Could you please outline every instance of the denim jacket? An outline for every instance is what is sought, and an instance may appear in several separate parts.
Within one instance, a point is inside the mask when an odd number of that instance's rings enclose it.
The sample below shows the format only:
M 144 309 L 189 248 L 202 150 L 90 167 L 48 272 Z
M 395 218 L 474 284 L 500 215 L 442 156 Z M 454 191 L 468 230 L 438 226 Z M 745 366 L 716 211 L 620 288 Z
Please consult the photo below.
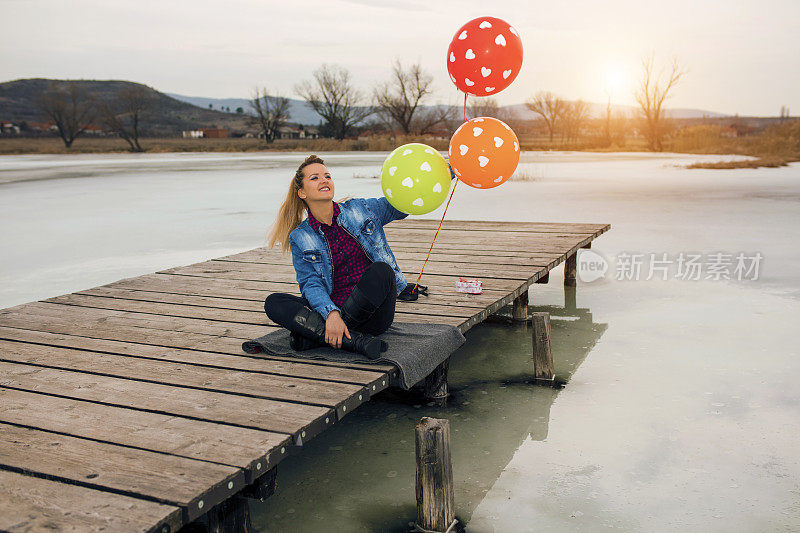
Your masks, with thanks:
M 311 307 L 325 317 L 333 310 L 341 310 L 331 300 L 330 295 L 333 290 L 333 270 L 330 249 L 322 231 L 315 232 L 306 218 L 290 235 L 290 244 L 294 269 L 301 293 L 308 301 Z M 382 261 L 391 266 L 395 272 L 397 293 L 402 292 L 407 282 L 385 237 L 383 226 L 392 221 L 402 219 L 409 216 L 390 205 L 386 198 L 355 198 L 339 204 L 340 212 L 337 218 L 339 224 L 359 242 L 367 255 L 373 262 Z

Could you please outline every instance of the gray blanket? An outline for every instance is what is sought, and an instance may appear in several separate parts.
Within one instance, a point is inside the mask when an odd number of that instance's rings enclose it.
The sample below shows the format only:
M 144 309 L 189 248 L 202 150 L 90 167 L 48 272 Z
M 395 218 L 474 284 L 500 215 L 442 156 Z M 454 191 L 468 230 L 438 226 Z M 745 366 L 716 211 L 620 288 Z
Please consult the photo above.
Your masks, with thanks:
M 389 348 L 379 359 L 371 360 L 360 354 L 337 349 L 327 346 L 299 352 L 295 352 L 289 345 L 290 335 L 288 330 L 282 329 L 243 343 L 241 348 L 248 354 L 264 353 L 280 356 L 289 356 L 336 361 L 366 363 L 392 363 L 399 369 L 398 378 L 391 384 L 407 390 L 423 379 L 465 342 L 465 338 L 455 326 L 443 324 L 394 322 L 386 332 L 378 336 L 387 342 Z

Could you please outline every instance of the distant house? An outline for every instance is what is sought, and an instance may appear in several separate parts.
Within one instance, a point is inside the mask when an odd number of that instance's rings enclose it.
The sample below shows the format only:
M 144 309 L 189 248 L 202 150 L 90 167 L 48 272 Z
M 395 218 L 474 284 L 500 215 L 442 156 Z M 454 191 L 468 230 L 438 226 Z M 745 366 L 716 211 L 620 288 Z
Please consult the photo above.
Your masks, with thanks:
M 44 123 L 38 122 L 31 122 L 27 125 L 29 125 L 30 129 L 38 131 L 50 131 L 57 132 L 58 128 L 53 121 L 49 121 Z
M 20 126 L 12 122 L 8 121 L 0 121 L 0 134 L 5 135 L 15 135 L 20 134 L 21 130 Z
M 201 130 L 204 138 L 228 138 L 228 130 L 221 128 L 204 128 Z
M 98 126 L 93 124 L 89 124 L 84 127 L 84 134 L 98 136 L 102 136 L 107 134 L 103 129 Z
M 282 139 L 315 139 L 319 137 L 318 128 L 311 126 L 306 126 L 299 124 L 285 124 L 279 128 L 277 138 Z M 261 133 L 259 137 L 263 137 L 263 133 Z
M 201 128 L 196 130 L 188 130 L 182 131 L 182 138 L 228 138 L 228 130 L 220 128 Z

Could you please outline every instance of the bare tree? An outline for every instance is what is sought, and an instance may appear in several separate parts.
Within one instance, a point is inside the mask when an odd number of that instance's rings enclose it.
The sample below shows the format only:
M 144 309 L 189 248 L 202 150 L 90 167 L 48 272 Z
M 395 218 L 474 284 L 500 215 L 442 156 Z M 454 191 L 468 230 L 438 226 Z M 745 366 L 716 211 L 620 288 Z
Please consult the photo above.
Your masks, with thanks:
M 128 143 L 132 152 L 142 152 L 143 150 L 139 142 L 141 122 L 150 102 L 147 91 L 139 85 L 131 87 L 126 87 L 118 91 L 110 102 L 104 102 L 98 106 L 100 118 L 106 128 L 113 131 Z
M 631 122 L 626 113 L 619 111 L 614 113 L 610 121 L 610 142 L 620 147 L 625 145 L 626 138 L 631 128 Z
M 539 92 L 536 96 L 526 102 L 526 106 L 532 111 L 540 115 L 548 128 L 550 142 L 552 142 L 556 126 L 561 119 L 565 109 L 565 102 L 551 92 Z
M 589 116 L 589 107 L 587 103 L 581 100 L 565 103 L 564 107 L 563 116 L 564 131 L 568 142 L 572 140 L 577 140 L 581 129 L 585 123 Z
M 362 94 L 351 84 L 349 71 L 340 66 L 324 64 L 313 72 L 314 81 L 303 81 L 295 87 L 296 92 L 310 105 L 312 109 L 326 121 L 326 127 L 336 139 L 344 139 L 351 129 L 373 113 L 371 107 L 362 105 Z
M 656 75 L 654 56 L 652 55 L 642 58 L 642 75 L 637 89 L 633 95 L 639 104 L 642 112 L 644 134 L 652 151 L 659 151 L 663 149 L 662 141 L 667 127 L 666 118 L 663 114 L 663 103 L 685 72 L 680 67 L 677 58 L 673 58 L 669 74 L 665 78 L 663 70 Z
M 276 93 L 275 95 L 270 95 L 266 89 L 256 87 L 251 98 L 250 105 L 257 115 L 252 120 L 258 125 L 267 143 L 270 143 L 278 137 L 280 127 L 285 124 L 290 116 L 289 108 L 291 103 L 288 98 Z
M 66 147 L 70 148 L 75 139 L 82 134 L 95 118 L 95 109 L 94 104 L 87 91 L 74 82 L 67 82 L 67 88 L 52 85 L 37 98 L 37 104 L 47 118 L 55 124 Z
M 373 91 L 374 104 L 378 114 L 382 116 L 383 121 L 397 127 L 405 134 L 413 133 L 415 125 L 423 125 L 427 130 L 437 125 L 431 120 L 440 122 L 444 120 L 441 114 L 427 112 L 420 123 L 415 124 L 415 117 L 419 118 L 418 110 L 423 102 L 432 92 L 433 76 L 423 71 L 419 63 L 414 64 L 405 69 L 399 59 L 395 59 L 392 66 L 392 75 L 388 82 L 379 83 Z
M 428 107 L 418 112 L 412 124 L 412 131 L 420 135 L 435 133 L 437 129 L 445 128 L 451 130 L 449 125 L 456 116 L 457 108 L 452 105 L 441 104 Z
M 501 109 L 496 99 L 486 97 L 488 98 L 473 99 L 468 108 L 469 115 L 474 118 L 484 116 L 498 118 L 501 112 Z
M 514 129 L 513 125 L 517 118 L 515 113 L 508 108 L 504 108 L 500 106 L 495 98 L 485 97 L 484 98 L 474 99 L 472 103 L 468 106 L 468 113 L 472 118 L 483 116 L 492 117 L 502 121 Z

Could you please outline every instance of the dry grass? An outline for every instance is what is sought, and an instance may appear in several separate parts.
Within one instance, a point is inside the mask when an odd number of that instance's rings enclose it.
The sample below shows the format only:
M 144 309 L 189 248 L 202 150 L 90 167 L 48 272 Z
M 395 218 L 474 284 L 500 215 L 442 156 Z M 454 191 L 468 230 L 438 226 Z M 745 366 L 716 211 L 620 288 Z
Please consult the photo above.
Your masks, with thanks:
M 734 138 L 723 137 L 721 126 L 703 125 L 689 127 L 673 132 L 665 144 L 665 150 L 680 153 L 705 154 L 732 154 L 754 156 L 756 160 L 729 161 L 692 164 L 687 168 L 714 168 L 718 169 L 776 167 L 800 160 L 800 119 L 772 125 L 760 134 Z M 281 151 L 308 153 L 312 152 L 371 151 L 387 152 L 407 142 L 422 142 L 442 151 L 446 151 L 450 140 L 442 138 L 399 136 L 395 137 L 385 136 L 359 140 L 355 139 L 337 140 L 332 139 L 278 140 L 271 144 L 259 139 L 245 138 L 213 139 L 154 138 L 142 139 L 142 145 L 147 153 L 189 152 L 258 152 Z M 66 154 L 89 153 L 128 153 L 128 145 L 122 139 L 105 137 L 81 137 L 67 150 L 59 138 L 0 138 L 0 154 Z M 630 151 L 647 151 L 646 142 L 640 138 L 627 138 L 621 145 L 603 146 L 589 137 L 567 145 L 556 138 L 552 144 L 546 135 L 519 135 L 522 150 L 566 150 L 599 152 Z M 518 173 L 511 179 L 515 181 L 535 181 L 536 177 Z
M 766 157 L 750 160 L 723 161 L 704 163 L 694 163 L 689 165 L 685 168 L 694 169 L 726 169 L 749 168 L 759 168 L 763 167 L 772 168 L 786 166 L 791 162 L 796 161 L 797 159 L 778 157 L 780 156 L 768 156 Z
M 776 167 L 785 166 L 791 162 L 800 161 L 800 120 L 793 120 L 773 125 L 760 134 L 740 137 L 722 137 L 720 126 L 695 126 L 678 131 L 671 139 L 669 149 L 674 152 L 708 154 L 732 154 L 754 156 L 756 160 L 725 161 L 709 163 L 695 163 L 686 168 L 726 169 L 743 168 Z
M 539 177 L 536 176 L 530 172 L 526 171 L 521 171 L 517 170 L 512 175 L 508 181 L 516 181 L 529 182 L 538 181 Z

